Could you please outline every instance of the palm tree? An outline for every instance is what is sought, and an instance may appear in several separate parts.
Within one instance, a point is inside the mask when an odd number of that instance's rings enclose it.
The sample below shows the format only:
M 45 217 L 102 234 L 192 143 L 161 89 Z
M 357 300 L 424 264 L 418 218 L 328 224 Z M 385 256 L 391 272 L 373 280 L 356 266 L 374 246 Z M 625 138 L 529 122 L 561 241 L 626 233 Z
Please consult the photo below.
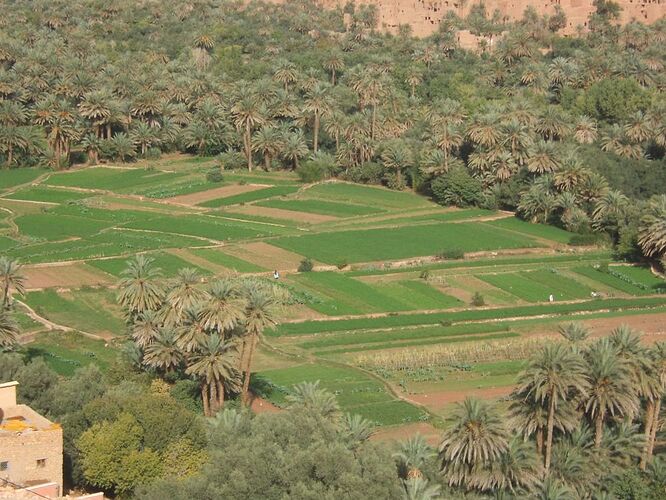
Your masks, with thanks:
M 88 93 L 84 95 L 82 100 L 78 105 L 78 110 L 81 116 L 90 121 L 95 129 L 97 137 L 102 138 L 104 135 L 104 129 L 109 125 L 113 112 L 111 104 L 112 96 L 110 92 L 106 90 L 96 90 Z M 107 129 L 106 139 L 111 139 L 110 126 Z
M 288 61 L 283 61 L 274 72 L 274 79 L 284 85 L 284 90 L 287 91 L 289 84 L 296 82 L 298 79 L 298 72 L 295 65 Z
M 332 107 L 332 100 L 330 95 L 328 86 L 324 84 L 318 83 L 305 95 L 304 106 L 304 111 L 312 115 L 314 123 L 313 126 L 313 150 L 316 155 L 318 150 L 320 123 L 322 117 L 331 111 Z
M 624 194 L 617 190 L 608 190 L 597 200 L 592 214 L 593 222 L 593 226 L 597 229 L 605 229 L 617 236 L 619 229 L 625 218 L 629 204 L 629 200 Z
M 666 254 L 666 195 L 659 195 L 651 198 L 640 220 L 639 233 L 638 242 L 646 256 L 659 258 Z
M 332 423 L 337 423 L 340 417 L 340 408 L 334 395 L 326 389 L 320 387 L 318 380 L 314 382 L 304 382 L 294 385 L 292 389 L 286 398 L 290 408 L 302 408 L 323 418 Z
M 261 154 L 264 159 L 264 167 L 267 171 L 271 169 L 272 158 L 276 157 L 280 152 L 283 146 L 282 137 L 278 129 L 272 126 L 264 126 L 255 133 L 252 138 L 252 150 Z
M 237 387 L 236 382 L 240 376 L 236 369 L 238 352 L 238 345 L 236 341 L 226 341 L 217 334 L 211 334 L 200 347 L 191 354 L 186 373 L 198 377 L 201 381 L 201 393 L 205 416 L 214 416 L 224 404 L 225 384 Z
M 131 136 L 132 141 L 140 147 L 141 155 L 145 157 L 147 150 L 154 145 L 159 144 L 160 140 L 156 128 L 152 127 L 145 122 L 139 122 L 136 126 L 131 129 L 130 138 Z
M 559 168 L 560 164 L 558 158 L 558 153 L 553 143 L 541 140 L 537 140 L 528 150 L 527 155 L 527 167 L 530 172 L 538 174 L 551 173 L 556 172 Z
M 135 345 L 144 350 L 158 337 L 161 324 L 158 314 L 154 311 L 146 310 L 138 316 L 132 326 L 131 335 Z
M 12 303 L 12 289 L 21 295 L 24 295 L 24 283 L 26 278 L 21 273 L 21 264 L 16 260 L 4 256 L 0 258 L 0 281 L 2 285 L 2 304 L 4 310 L 10 310 Z
M 535 128 L 536 132 L 542 135 L 547 140 L 551 141 L 563 138 L 569 131 L 569 126 L 566 119 L 555 106 L 549 106 L 541 115 L 538 120 Z
M 441 123 L 440 125 L 436 125 L 433 130 L 433 139 L 435 143 L 442 151 L 444 155 L 444 169 L 449 170 L 449 157 L 453 151 L 459 148 L 463 142 L 463 137 L 460 133 L 457 126 L 451 123 Z
M 127 261 L 127 267 L 121 274 L 121 279 L 118 286 L 119 290 L 118 295 L 118 300 L 120 304 L 127 312 L 132 320 L 147 311 L 156 311 L 162 306 L 163 291 L 156 281 L 160 274 L 160 269 L 151 267 L 154 259 L 141 254 Z
M 549 219 L 551 214 L 556 207 L 557 199 L 555 195 L 541 182 L 536 182 L 531 185 L 529 189 L 521 195 L 518 207 L 518 212 L 529 221 L 546 223 Z
M 326 116 L 324 120 L 324 127 L 327 133 L 335 139 L 336 155 L 340 145 L 340 137 L 344 134 L 345 128 L 345 115 L 338 111 L 333 111 Z
M 548 409 L 548 413 L 546 425 L 546 435 L 544 459 L 544 467 L 547 472 L 550 467 L 556 414 L 560 405 L 566 405 L 574 397 L 585 396 L 589 387 L 585 375 L 585 366 L 582 358 L 576 352 L 561 344 L 551 344 L 543 347 L 520 376 L 518 392 L 534 399 Z
M 634 143 L 645 143 L 652 137 L 653 129 L 651 121 L 648 116 L 641 111 L 638 111 L 631 116 L 630 116 L 624 127 L 624 133 L 629 140 Z
M 559 333 L 566 339 L 572 343 L 577 344 L 586 340 L 589 336 L 589 329 L 582 325 L 581 323 L 572 322 L 566 324 L 560 325 L 558 329 Z
M 117 161 L 124 162 L 128 159 L 132 158 L 136 155 L 135 148 L 135 143 L 132 137 L 123 132 L 119 132 L 113 137 L 110 142 L 113 153 Z
M 201 283 L 201 278 L 198 271 L 193 268 L 183 268 L 178 271 L 175 279 L 165 298 L 165 302 L 179 312 L 192 309 L 207 297 L 207 293 L 196 286 Z
M 422 71 L 414 67 L 410 67 L 405 81 L 410 88 L 410 94 L 411 98 L 415 98 L 415 93 L 416 87 L 422 83 L 423 79 Z
M 221 336 L 244 323 L 246 319 L 245 310 L 247 303 L 245 299 L 241 297 L 237 286 L 229 280 L 218 280 L 213 283 L 209 290 L 206 301 L 201 303 L 201 308 L 199 312 L 199 318 L 205 330 L 214 332 Z
M 595 424 L 595 447 L 600 448 L 603 432 L 603 425 L 608 415 L 614 416 L 632 417 L 638 412 L 638 406 L 636 393 L 632 383 L 631 365 L 620 355 L 620 351 L 607 339 L 601 339 L 588 350 L 586 358 L 588 370 L 589 389 L 584 400 L 584 407 L 586 412 Z
M 496 146 L 501 142 L 502 136 L 501 128 L 498 125 L 498 117 L 494 114 L 477 115 L 467 129 L 467 135 L 471 141 L 481 146 L 489 148 Z
M 345 67 L 344 60 L 339 52 L 331 52 L 323 64 L 324 68 L 331 73 L 331 84 L 336 86 L 336 75 Z
M 479 470 L 488 466 L 508 450 L 509 443 L 507 437 L 508 432 L 494 406 L 487 402 L 475 399 L 467 398 L 463 403 L 459 403 L 454 414 L 454 425 L 444 432 L 439 450 L 443 473 L 448 477 L 448 483 L 453 486 L 470 485 L 476 478 Z
M 245 315 L 245 334 L 241 356 L 241 364 L 243 361 L 243 354 L 246 359 L 244 367 L 244 378 L 242 390 L 242 401 L 247 406 L 252 361 L 257 345 L 263 334 L 264 329 L 271 325 L 275 324 L 275 303 L 274 299 L 268 292 L 258 289 L 250 289 L 247 296 L 247 301 Z
M 658 383 L 658 389 L 653 403 L 654 409 L 652 417 L 652 421 L 649 425 L 650 431 L 646 453 L 645 462 L 649 463 L 651 461 L 656 440 L 656 435 L 658 428 L 663 393 L 666 392 L 666 343 L 660 342 L 656 342 L 649 353 L 652 360 L 652 367 L 654 371 L 654 376 Z
M 144 363 L 148 366 L 169 374 L 181 366 L 184 360 L 184 355 L 178 344 L 175 329 L 162 327 L 154 341 L 145 349 Z
M 606 152 L 610 152 L 622 157 L 632 159 L 640 159 L 643 154 L 640 146 L 632 142 L 627 136 L 625 132 L 618 124 L 615 124 L 607 129 L 603 135 L 601 141 L 601 149 Z
M 400 443 L 399 450 L 392 455 L 396 461 L 398 466 L 398 473 L 402 479 L 407 479 L 423 477 L 422 470 L 437 454 L 433 448 L 427 443 L 422 435 L 417 434 Z
M 475 488 L 484 491 L 505 492 L 512 495 L 518 495 L 518 493 L 533 490 L 542 475 L 542 468 L 540 462 L 530 444 L 517 435 L 510 440 L 507 450 L 501 454 L 497 460 L 492 462 L 489 468 L 477 474 L 472 483 Z
M 234 118 L 234 123 L 238 131 L 242 132 L 243 136 L 243 143 L 249 171 L 252 171 L 252 147 L 251 138 L 253 129 L 265 123 L 266 119 L 266 109 L 255 96 L 249 95 L 245 95 L 238 100 L 231 109 L 231 113 Z
M 98 135 L 93 133 L 89 133 L 84 136 L 81 141 L 81 147 L 83 147 L 86 152 L 88 159 L 88 163 L 94 165 L 98 164 L 100 155 L 103 150 L 103 146 L 104 142 Z
M 412 162 L 411 153 L 407 146 L 399 142 L 389 144 L 381 154 L 381 159 L 385 168 L 396 172 L 396 187 L 400 189 L 404 186 L 402 174 L 403 169 L 411 166 Z
M 292 162 L 292 167 L 296 170 L 299 166 L 299 159 L 307 155 L 308 151 L 307 145 L 302 131 L 300 129 L 289 133 L 284 138 L 282 156 L 287 160 Z
M 0 350 L 8 350 L 14 347 L 18 342 L 18 337 L 20 332 L 18 324 L 13 318 L 10 312 L 4 309 L 0 313 Z
M 597 139 L 598 135 L 596 122 L 588 116 L 580 116 L 575 127 L 573 137 L 578 143 L 585 144 L 592 144 Z
M 429 484 L 428 480 L 422 477 L 416 477 L 415 478 L 411 478 L 402 481 L 404 489 L 402 497 L 405 500 L 432 500 L 441 498 L 441 486 L 437 484 Z
M 340 422 L 340 433 L 345 442 L 353 449 L 362 443 L 367 441 L 372 436 L 374 429 L 374 424 L 370 421 L 357 414 L 345 413 Z

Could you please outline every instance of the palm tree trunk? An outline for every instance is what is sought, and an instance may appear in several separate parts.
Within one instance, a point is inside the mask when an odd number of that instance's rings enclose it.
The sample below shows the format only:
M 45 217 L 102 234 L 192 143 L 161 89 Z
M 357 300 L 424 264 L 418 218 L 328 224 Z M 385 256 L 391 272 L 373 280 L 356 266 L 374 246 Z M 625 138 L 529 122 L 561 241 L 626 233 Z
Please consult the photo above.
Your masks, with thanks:
M 268 171 L 270 170 L 271 162 L 271 158 L 269 154 L 264 154 L 264 162 L 265 170 Z
M 252 163 L 251 140 L 251 130 L 249 121 L 246 122 L 245 141 L 245 146 L 248 165 L 248 169 L 251 173 L 253 167 Z
M 210 401 L 208 388 L 208 384 L 205 382 L 203 382 L 201 388 L 201 394 L 203 406 L 204 416 L 211 416 L 210 411 L 210 404 L 209 406 Z
M 537 428 L 536 435 L 536 447 L 537 453 L 540 457 L 543 456 L 543 446 L 544 442 L 543 427 L 541 427 L 541 426 Z
M 319 113 L 315 111 L 314 118 L 313 143 L 313 147 L 315 155 L 316 154 L 318 150 L 318 137 L 319 133 L 320 121 Z
M 651 429 L 652 429 L 655 407 L 654 401 L 650 399 L 647 404 L 644 425 L 644 429 L 645 441 L 641 458 L 640 467 L 643 472 L 646 468 L 648 459 L 648 455 L 650 450 L 651 434 L 652 436 Z
M 245 354 L 247 342 L 247 338 L 245 337 L 244 337 L 242 342 L 240 355 L 239 360 L 239 372 L 243 373 L 244 363 Z
M 553 391 L 551 391 L 549 396 L 549 410 L 547 424 L 547 430 L 546 445 L 544 467 L 547 472 L 550 467 L 552 450 L 553 432 L 554 424 L 555 402 Z
M 603 431 L 603 425 L 604 415 L 600 410 L 595 420 L 595 448 L 600 448 Z
M 655 407 L 651 429 L 651 435 L 650 439 L 648 453 L 648 457 L 647 459 L 649 463 L 652 458 L 653 453 L 656 440 L 656 434 L 658 425 L 659 417 L 661 406 L 661 397 L 657 397 L 655 401 Z
M 376 116 L 377 106 L 378 105 L 374 104 L 373 104 L 372 114 L 371 127 L 371 139 L 374 140 L 375 138 Z
M 335 68 L 332 68 L 332 84 L 334 87 L 336 80 L 336 75 Z
M 108 123 L 106 125 L 106 137 L 107 139 L 111 139 L 111 125 L 112 124 Z
M 247 406 L 248 402 L 249 385 L 250 381 L 251 373 L 251 368 L 253 355 L 256 348 L 256 334 L 253 334 L 250 340 L 250 348 L 248 352 L 247 359 L 246 367 L 243 385 L 242 392 L 241 400 L 243 405 Z
M 219 400 L 218 387 L 215 381 L 208 384 L 210 388 L 210 407 L 211 415 L 215 415 L 219 409 Z
M 3 308 L 7 311 L 10 307 L 10 301 L 9 286 L 10 288 L 9 280 L 5 280 L 3 294 Z
M 218 384 L 218 398 L 219 402 L 218 405 L 218 409 L 220 409 L 224 406 L 225 396 L 224 389 L 224 385 L 222 381 L 218 380 L 216 383 Z
M 8 167 L 10 167 L 13 161 L 13 145 L 10 143 L 8 146 L 7 166 Z

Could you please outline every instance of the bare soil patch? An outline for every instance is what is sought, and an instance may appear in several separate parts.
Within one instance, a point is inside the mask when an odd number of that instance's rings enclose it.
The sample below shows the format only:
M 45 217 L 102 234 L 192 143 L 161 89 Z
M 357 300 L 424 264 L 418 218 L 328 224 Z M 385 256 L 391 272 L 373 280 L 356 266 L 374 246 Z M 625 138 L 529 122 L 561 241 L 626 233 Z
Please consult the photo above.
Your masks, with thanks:
M 378 430 L 371 436 L 370 440 L 375 441 L 386 442 L 403 441 L 417 434 L 421 434 L 431 446 L 438 446 L 442 432 L 430 424 L 423 422 L 422 422 L 382 428 Z
M 243 185 L 235 184 L 199 192 L 167 198 L 164 200 L 170 203 L 186 205 L 193 205 L 212 200 L 236 195 L 269 187 L 268 185 L 258 184 L 247 184 Z
M 277 269 L 281 271 L 290 270 L 296 270 L 303 257 L 297 254 L 274 246 L 264 242 L 255 242 L 241 245 L 225 247 L 225 252 L 229 254 L 268 269 Z
M 283 410 L 266 400 L 257 396 L 251 395 L 251 402 L 250 407 L 252 411 L 256 414 L 265 413 L 275 413 L 283 411 Z
M 23 267 L 22 272 L 26 278 L 25 289 L 37 289 L 55 287 L 75 288 L 83 286 L 106 285 L 111 284 L 114 278 L 102 272 L 81 263 L 74 264 L 66 264 L 54 266 L 27 266 Z
M 586 326 L 590 328 L 592 336 L 601 336 L 608 335 L 613 329 L 625 324 L 632 328 L 644 333 L 643 341 L 648 342 L 653 342 L 659 340 L 663 340 L 666 335 L 666 313 L 659 313 L 655 314 L 634 315 L 622 317 L 617 317 L 593 319 L 582 321 Z
M 251 205 L 244 205 L 234 209 L 234 213 L 259 216 L 288 220 L 291 220 L 304 223 L 315 224 L 337 220 L 340 218 L 334 216 L 304 212 L 266 207 Z
M 501 398 L 509 395 L 513 389 L 513 386 L 505 386 L 501 387 L 495 387 L 479 389 L 473 389 L 453 391 L 441 391 L 431 392 L 424 394 L 417 394 L 405 396 L 407 399 L 422 405 L 435 412 L 441 411 L 446 406 L 455 403 L 463 401 L 468 397 L 473 397 L 484 400 Z

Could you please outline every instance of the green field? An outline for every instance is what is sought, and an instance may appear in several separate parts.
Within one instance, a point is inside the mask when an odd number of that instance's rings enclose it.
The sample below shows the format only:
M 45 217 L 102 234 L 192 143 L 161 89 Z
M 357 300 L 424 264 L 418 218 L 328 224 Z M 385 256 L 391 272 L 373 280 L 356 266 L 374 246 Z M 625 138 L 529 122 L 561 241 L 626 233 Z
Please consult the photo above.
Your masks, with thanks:
M 437 206 L 426 199 L 407 192 L 393 191 L 377 187 L 367 186 L 345 183 L 324 183 L 313 186 L 305 191 L 309 197 L 338 202 L 346 202 L 355 204 L 395 210 L 400 209 L 411 209 L 435 207 Z
M 541 302 L 548 301 L 551 293 L 555 300 L 562 300 L 585 299 L 591 296 L 592 290 L 581 283 L 560 274 L 556 271 L 543 269 L 536 271 L 528 271 L 516 273 L 488 274 L 482 274 L 476 275 L 479 279 L 529 302 Z
M 275 245 L 319 261 L 332 264 L 343 262 L 355 263 L 433 255 L 446 250 L 461 249 L 466 252 L 534 247 L 539 246 L 533 239 L 527 236 L 510 234 L 506 231 L 477 223 L 443 223 L 439 224 L 397 227 L 390 230 L 376 229 L 332 232 L 281 238 L 271 241 Z
M 56 323 L 65 325 L 88 333 L 109 335 L 113 336 L 122 334 L 126 328 L 120 309 L 116 302 L 115 291 L 103 289 L 82 289 L 74 291 L 64 292 L 49 289 L 42 291 L 28 292 L 25 297 L 26 303 L 40 315 Z
M 217 208 L 231 205 L 242 204 L 279 196 L 287 195 L 298 191 L 299 186 L 291 185 L 278 185 L 235 195 L 216 199 L 200 203 L 198 206 L 210 208 Z
M 289 210 L 341 217 L 349 217 L 375 214 L 383 211 L 369 206 L 310 199 L 276 199 L 257 203 L 258 206 Z
M 153 267 L 161 269 L 162 276 L 167 277 L 175 276 L 180 269 L 187 268 L 192 268 L 197 270 L 203 276 L 211 275 L 211 272 L 184 260 L 172 254 L 161 252 L 147 254 L 154 259 Z M 114 258 L 116 259 L 93 260 L 87 262 L 87 264 L 92 266 L 116 277 L 120 277 L 122 272 L 127 268 L 127 258 Z
M 261 267 L 228 254 L 218 249 L 211 248 L 191 249 L 191 253 L 210 262 L 241 273 L 251 273 L 267 271 L 267 269 Z
M 423 416 L 423 412 L 414 406 L 396 399 L 387 391 L 382 383 L 355 369 L 351 368 L 323 365 L 323 363 L 300 365 L 284 369 L 263 371 L 259 375 L 274 386 L 267 395 L 268 399 L 279 406 L 286 404 L 285 397 L 295 384 L 305 381 L 311 382 L 320 381 L 320 386 L 334 393 L 343 411 L 358 414 L 380 425 L 392 425 L 419 421 Z
M 13 187 L 32 182 L 40 176 L 48 172 L 49 170 L 33 168 L 13 168 L 15 169 L 3 170 L 0 176 L 0 190 L 8 189 Z
M 404 282 L 392 284 L 370 285 L 336 272 L 318 272 L 314 273 L 304 273 L 290 277 L 290 281 L 314 295 L 318 300 L 311 302 L 309 306 L 319 312 L 332 316 L 339 315 L 412 310 L 419 309 L 444 308 L 453 307 L 460 304 L 458 300 L 444 294 L 425 284 L 416 282 Z
M 26 215 L 16 218 L 15 222 L 20 229 L 21 233 L 37 239 L 50 240 L 64 240 L 71 237 L 82 237 L 91 236 L 111 226 L 111 223 L 81 217 L 61 215 L 41 214 L 33 214 L 31 215 Z
M 41 186 L 32 187 L 21 189 L 4 197 L 8 199 L 34 201 L 52 203 L 62 203 L 70 201 L 74 201 L 90 197 L 90 193 L 79 192 L 75 191 L 60 189 L 49 188 Z
M 493 226 L 552 241 L 564 244 L 568 244 L 573 234 L 557 227 L 543 224 L 535 224 L 524 221 L 516 217 L 509 217 L 485 223 Z
M 55 174 L 49 177 L 44 183 L 55 186 L 76 187 L 88 189 L 103 190 L 122 192 L 132 192 L 150 185 L 158 186 L 176 179 L 185 174 L 170 172 L 166 172 L 148 169 L 124 169 L 101 167 L 93 167 L 72 172 Z
M 91 339 L 75 332 L 55 332 L 38 334 L 35 340 L 23 349 L 28 358 L 43 357 L 47 364 L 60 375 L 69 376 L 73 375 L 76 370 L 91 363 L 98 365 L 102 369 L 106 368 L 118 357 L 118 351 L 102 340 Z

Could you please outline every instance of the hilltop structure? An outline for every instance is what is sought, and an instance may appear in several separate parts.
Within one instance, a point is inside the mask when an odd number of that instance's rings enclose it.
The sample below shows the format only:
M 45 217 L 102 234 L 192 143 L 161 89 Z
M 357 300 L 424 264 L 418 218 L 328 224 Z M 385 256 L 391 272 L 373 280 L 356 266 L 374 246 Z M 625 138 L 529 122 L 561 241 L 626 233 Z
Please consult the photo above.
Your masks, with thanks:
M 51 484 L 56 493 L 54 497 L 62 494 L 63 484 L 63 432 L 61 427 L 42 416 L 26 405 L 17 404 L 16 395 L 17 381 L 0 384 L 0 486 L 4 482 L 7 486 L 26 488 L 39 485 Z
M 357 5 L 377 5 L 378 27 L 390 31 L 396 31 L 399 25 L 410 25 L 415 36 L 427 36 L 437 31 L 440 21 L 451 11 L 462 17 L 467 16 L 473 6 L 479 3 L 479 0 L 354 0 Z M 589 16 L 595 11 L 593 0 L 485 0 L 484 3 L 489 16 L 497 9 L 505 20 L 516 20 L 522 18 L 525 9 L 531 5 L 539 14 L 554 14 L 557 5 L 562 8 L 567 18 L 566 26 L 562 30 L 562 34 L 573 34 L 580 30 L 586 30 Z M 620 22 L 625 23 L 635 20 L 645 23 L 655 22 L 666 14 L 666 0 L 616 0 L 621 7 Z M 323 6 L 329 8 L 343 7 L 347 0 L 320 0 Z

